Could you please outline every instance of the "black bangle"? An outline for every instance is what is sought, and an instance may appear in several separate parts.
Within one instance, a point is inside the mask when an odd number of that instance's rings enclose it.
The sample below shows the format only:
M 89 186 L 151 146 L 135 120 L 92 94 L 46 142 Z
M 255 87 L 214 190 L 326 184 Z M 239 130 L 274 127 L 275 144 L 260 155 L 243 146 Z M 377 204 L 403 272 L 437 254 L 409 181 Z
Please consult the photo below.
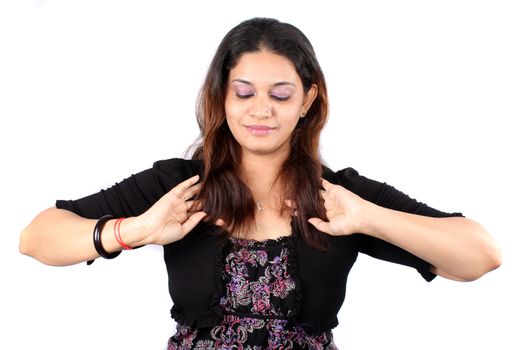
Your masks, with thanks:
M 103 215 L 97 222 L 94 229 L 93 234 L 93 240 L 95 248 L 98 254 L 102 257 L 106 259 L 112 259 L 118 256 L 122 251 L 117 251 L 112 253 L 108 253 L 104 248 L 101 241 L 101 233 L 106 222 L 113 218 L 113 215 Z

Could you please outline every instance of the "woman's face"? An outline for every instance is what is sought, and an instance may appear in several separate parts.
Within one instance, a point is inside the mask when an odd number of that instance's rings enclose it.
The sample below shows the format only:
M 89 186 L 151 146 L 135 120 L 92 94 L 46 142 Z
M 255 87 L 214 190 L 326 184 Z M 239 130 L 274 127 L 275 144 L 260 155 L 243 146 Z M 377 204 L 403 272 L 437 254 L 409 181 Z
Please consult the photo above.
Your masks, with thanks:
M 286 157 L 289 151 L 292 133 L 300 118 L 304 116 L 317 94 L 317 88 L 314 84 L 308 92 L 304 94 L 302 82 L 291 61 L 284 57 L 265 50 L 253 53 L 247 53 L 241 56 L 237 64 L 229 73 L 225 105 L 227 123 L 233 135 L 241 147 L 244 156 L 246 152 L 256 154 L 281 154 Z

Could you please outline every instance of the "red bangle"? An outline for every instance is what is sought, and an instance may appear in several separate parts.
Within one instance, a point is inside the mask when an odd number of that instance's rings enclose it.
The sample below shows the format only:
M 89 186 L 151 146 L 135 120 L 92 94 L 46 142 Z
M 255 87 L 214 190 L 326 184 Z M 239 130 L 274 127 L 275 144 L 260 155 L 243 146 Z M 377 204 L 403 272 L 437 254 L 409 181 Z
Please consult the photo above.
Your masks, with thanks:
M 123 241 L 120 234 L 120 228 L 121 222 L 125 219 L 122 217 L 116 220 L 114 224 L 114 234 L 117 241 L 123 249 L 127 250 L 131 250 L 132 248 L 123 242 Z

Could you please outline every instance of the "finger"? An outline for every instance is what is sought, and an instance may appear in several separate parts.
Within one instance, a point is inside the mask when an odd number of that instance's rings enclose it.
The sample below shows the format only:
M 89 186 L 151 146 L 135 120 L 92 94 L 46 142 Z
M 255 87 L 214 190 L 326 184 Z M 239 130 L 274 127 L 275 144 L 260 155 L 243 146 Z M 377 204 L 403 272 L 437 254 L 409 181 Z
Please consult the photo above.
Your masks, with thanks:
M 188 220 L 188 219 L 192 214 L 192 213 L 185 211 L 181 211 L 172 216 L 172 219 L 181 224 Z
M 190 200 L 188 201 L 187 201 L 183 204 L 186 206 L 186 210 L 189 212 L 196 212 L 202 210 L 202 201 Z
M 180 193 L 179 197 L 186 201 L 196 196 L 200 191 L 202 187 L 202 183 L 198 183 L 198 184 L 193 185 L 182 192 Z
M 175 194 L 178 196 L 182 193 L 187 189 L 198 182 L 199 180 L 199 176 L 198 174 L 192 177 L 191 177 L 180 183 L 171 190 Z
M 185 235 L 189 232 L 207 215 L 205 212 L 201 211 L 196 213 L 195 213 L 188 218 L 181 226 L 182 233 Z
M 307 221 L 311 224 L 318 230 L 330 234 L 331 232 L 329 228 L 329 223 L 322 220 L 323 219 L 317 218 L 311 218 Z
M 292 200 L 288 199 L 287 200 L 286 198 L 285 203 L 290 209 L 296 209 L 296 205 L 295 204 Z
M 288 207 L 288 208 L 292 209 L 292 214 L 293 216 L 297 216 L 298 214 L 297 208 L 295 204 L 296 203 L 291 200 L 287 199 L 286 201 L 285 199 L 285 203 Z
M 217 226 L 223 227 L 227 224 L 226 223 L 223 219 L 218 218 L 220 219 L 216 219 L 214 223 L 213 224 Z M 211 218 L 209 217 L 205 217 L 203 220 L 203 221 L 210 222 Z
M 331 190 L 329 189 L 331 188 L 335 186 L 335 185 L 331 183 L 323 178 L 321 180 L 321 186 L 327 191 Z

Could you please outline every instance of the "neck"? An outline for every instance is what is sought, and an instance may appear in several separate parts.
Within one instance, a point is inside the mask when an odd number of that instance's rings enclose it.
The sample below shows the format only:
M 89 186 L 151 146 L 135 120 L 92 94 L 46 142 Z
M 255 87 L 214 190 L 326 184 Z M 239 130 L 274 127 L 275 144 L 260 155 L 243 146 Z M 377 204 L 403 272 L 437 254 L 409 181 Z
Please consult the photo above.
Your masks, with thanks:
M 282 165 L 289 154 L 283 154 L 268 156 L 269 155 L 247 154 L 243 154 L 241 169 L 241 177 L 251 190 L 253 194 L 255 201 L 260 202 L 273 202 L 278 198 L 281 191 L 279 190 L 280 184 L 276 181 Z

